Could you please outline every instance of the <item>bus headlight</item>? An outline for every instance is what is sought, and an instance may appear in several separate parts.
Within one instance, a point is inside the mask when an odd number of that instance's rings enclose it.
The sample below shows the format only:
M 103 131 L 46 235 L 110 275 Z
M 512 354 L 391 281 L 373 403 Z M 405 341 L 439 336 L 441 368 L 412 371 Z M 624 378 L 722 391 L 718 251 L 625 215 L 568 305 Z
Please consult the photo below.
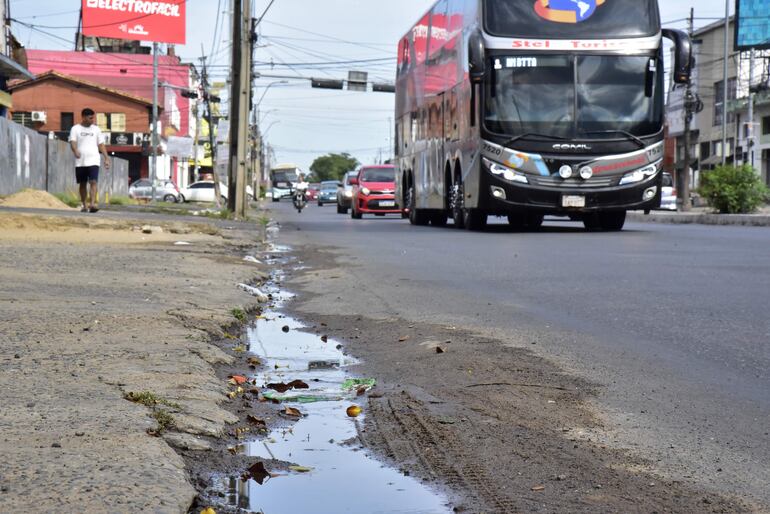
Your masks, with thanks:
M 624 185 L 636 183 L 641 182 L 645 180 L 650 177 L 654 176 L 658 171 L 658 167 L 661 161 L 657 162 L 641 169 L 625 174 L 618 185 Z
M 494 162 L 483 157 L 483 162 L 489 169 L 491 173 L 497 176 L 501 176 L 507 181 L 527 184 L 529 183 L 526 175 L 506 166 Z

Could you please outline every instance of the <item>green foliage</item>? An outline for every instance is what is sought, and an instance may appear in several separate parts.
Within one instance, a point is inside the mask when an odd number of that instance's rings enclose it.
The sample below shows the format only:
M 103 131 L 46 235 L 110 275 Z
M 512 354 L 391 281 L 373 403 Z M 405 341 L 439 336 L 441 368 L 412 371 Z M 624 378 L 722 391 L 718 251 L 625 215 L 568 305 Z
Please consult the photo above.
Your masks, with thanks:
M 233 316 L 234 317 L 241 323 L 245 323 L 246 321 L 246 314 L 244 310 L 239 308 L 233 308 L 231 312 Z
M 54 196 L 64 203 L 70 207 L 76 208 L 81 206 L 81 200 L 78 194 L 72 191 L 68 191 L 64 193 L 55 193 Z
M 762 182 L 760 177 L 750 165 L 744 165 L 739 167 L 728 165 L 718 167 L 712 171 L 707 171 L 702 174 L 699 192 L 706 199 L 710 205 L 721 213 L 729 214 L 748 213 L 754 212 L 762 203 L 770 199 L 770 191 Z
M 162 409 L 157 409 L 152 413 L 152 417 L 155 419 L 158 424 L 158 426 L 154 433 L 159 434 L 176 425 L 176 422 L 174 418 L 169 412 Z
M 345 172 L 353 170 L 360 165 L 358 160 L 347 153 L 337 154 L 332 153 L 316 158 L 310 167 L 310 169 L 315 175 L 319 181 L 334 180 L 341 180 Z
M 110 197 L 109 201 L 110 205 L 120 206 L 131 205 L 135 205 L 139 203 L 137 201 L 125 196 L 117 196 L 113 197 Z
M 178 409 L 182 408 L 179 404 L 166 400 L 149 391 L 145 391 L 141 392 L 130 392 L 125 395 L 126 399 L 135 403 L 141 404 L 148 407 L 154 407 L 159 404 Z

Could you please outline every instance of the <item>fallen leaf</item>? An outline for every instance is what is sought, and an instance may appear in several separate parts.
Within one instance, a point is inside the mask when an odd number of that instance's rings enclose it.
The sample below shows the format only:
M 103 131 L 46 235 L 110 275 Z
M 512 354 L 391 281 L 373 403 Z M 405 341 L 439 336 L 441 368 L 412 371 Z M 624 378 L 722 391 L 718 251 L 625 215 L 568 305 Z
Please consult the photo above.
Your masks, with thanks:
M 227 392 L 227 396 L 231 399 L 232 399 L 236 398 L 237 394 L 237 392 L 233 391 L 228 393 Z
M 272 389 L 280 393 L 284 393 L 292 389 L 309 389 L 309 385 L 304 382 L 299 380 L 296 380 L 289 383 L 271 383 L 266 385 L 267 388 Z
M 541 485 L 536 485 L 538 486 L 534 486 L 530 489 L 534 492 L 540 492 L 545 490 L 545 486 Z
M 409 336 L 403 336 L 398 339 L 399 342 L 404 342 L 408 340 L 409 340 Z
M 437 354 L 441 354 L 445 353 L 445 351 L 441 346 L 437 346 L 436 348 L 436 352 Z
M 328 341 L 328 336 L 324 335 L 322 336 L 320 337 L 322 338 L 320 338 L 322 342 L 327 343 Z
M 247 418 L 248 421 L 253 424 L 262 427 L 266 427 L 266 422 L 262 419 L 256 417 L 256 416 L 252 415 L 248 415 Z
M 368 388 L 364 386 L 358 388 L 357 393 L 356 391 L 357 396 L 361 396 L 365 394 L 367 392 Z
M 314 470 L 313 469 L 313 468 L 302 466 L 289 466 L 289 470 L 294 471 L 300 473 L 308 473 Z
M 286 406 L 282 412 L 285 415 L 292 417 L 302 417 L 302 414 L 298 409 Z
M 271 475 L 266 469 L 263 462 L 257 462 L 249 468 L 245 474 L 250 478 L 255 480 L 259 485 L 263 485 L 263 484 L 267 478 L 271 477 Z
M 353 405 L 348 408 L 346 412 L 347 412 L 348 417 L 354 418 L 360 415 L 362 411 L 361 407 L 357 406 L 358 405 Z
M 233 351 L 237 353 L 242 353 L 246 351 L 246 349 L 244 346 L 240 345 L 233 348 Z
M 200 514 L 216 514 L 216 511 L 211 507 L 207 507 L 200 512 Z
M 240 385 L 244 384 L 247 380 L 247 378 L 243 376 L 238 375 L 234 375 L 229 378 L 232 380 L 238 385 Z
M 228 447 L 227 450 L 230 454 L 235 455 L 238 453 L 238 449 L 235 447 Z
M 260 366 L 262 363 L 263 362 L 259 359 L 255 357 L 249 357 L 247 360 L 248 364 L 252 365 L 253 366 Z

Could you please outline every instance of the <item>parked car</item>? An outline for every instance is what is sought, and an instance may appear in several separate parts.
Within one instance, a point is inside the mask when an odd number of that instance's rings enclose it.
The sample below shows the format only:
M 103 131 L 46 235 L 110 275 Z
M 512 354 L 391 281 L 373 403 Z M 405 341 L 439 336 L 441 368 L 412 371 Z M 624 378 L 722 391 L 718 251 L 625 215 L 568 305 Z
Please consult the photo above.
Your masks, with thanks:
M 182 201 L 193 202 L 215 202 L 215 185 L 213 181 L 200 181 L 192 184 L 188 187 L 181 190 Z M 220 191 L 221 201 L 227 201 L 227 197 L 228 191 L 227 186 L 220 182 Z
M 347 214 L 348 210 L 351 206 L 351 201 L 353 194 L 353 183 L 357 181 L 358 171 L 348 171 L 345 175 L 342 182 L 338 187 L 337 192 L 337 212 L 340 214 Z
M 351 218 L 356 219 L 361 219 L 363 214 L 373 214 L 381 216 L 388 214 L 401 214 L 401 210 L 398 206 L 395 199 L 395 169 L 393 165 L 363 166 L 357 176 L 357 181 L 353 186 L 351 209 Z
M 317 199 L 318 206 L 321 207 L 327 203 L 337 203 L 337 189 L 340 183 L 337 181 L 325 181 L 320 184 L 320 190 Z
M 674 186 L 673 178 L 671 174 L 664 172 L 662 178 L 662 192 L 660 209 L 676 211 L 677 209 L 677 192 Z
M 183 201 L 181 193 L 175 183 L 169 180 L 160 180 L 156 185 L 155 200 L 161 200 L 167 202 L 171 202 L 175 203 Z M 130 185 L 128 193 L 130 198 L 134 199 L 149 200 L 152 195 L 152 181 L 148 179 L 139 179 Z

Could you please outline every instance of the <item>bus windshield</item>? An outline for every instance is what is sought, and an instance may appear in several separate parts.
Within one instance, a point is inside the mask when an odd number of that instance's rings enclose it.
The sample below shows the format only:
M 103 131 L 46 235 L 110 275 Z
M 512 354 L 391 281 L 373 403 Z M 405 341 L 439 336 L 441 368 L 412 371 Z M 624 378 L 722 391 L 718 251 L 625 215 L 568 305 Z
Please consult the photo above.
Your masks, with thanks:
M 298 180 L 298 176 L 295 170 L 273 170 L 272 174 L 274 183 L 284 183 L 295 182 Z
M 648 56 L 575 55 L 571 56 L 545 55 L 524 57 L 518 56 L 493 56 L 491 66 L 493 71 L 486 90 L 485 124 L 489 131 L 507 135 L 534 133 L 569 139 L 598 139 L 617 138 L 619 132 L 627 132 L 636 136 L 646 136 L 658 133 L 663 125 L 663 69 L 659 59 Z

